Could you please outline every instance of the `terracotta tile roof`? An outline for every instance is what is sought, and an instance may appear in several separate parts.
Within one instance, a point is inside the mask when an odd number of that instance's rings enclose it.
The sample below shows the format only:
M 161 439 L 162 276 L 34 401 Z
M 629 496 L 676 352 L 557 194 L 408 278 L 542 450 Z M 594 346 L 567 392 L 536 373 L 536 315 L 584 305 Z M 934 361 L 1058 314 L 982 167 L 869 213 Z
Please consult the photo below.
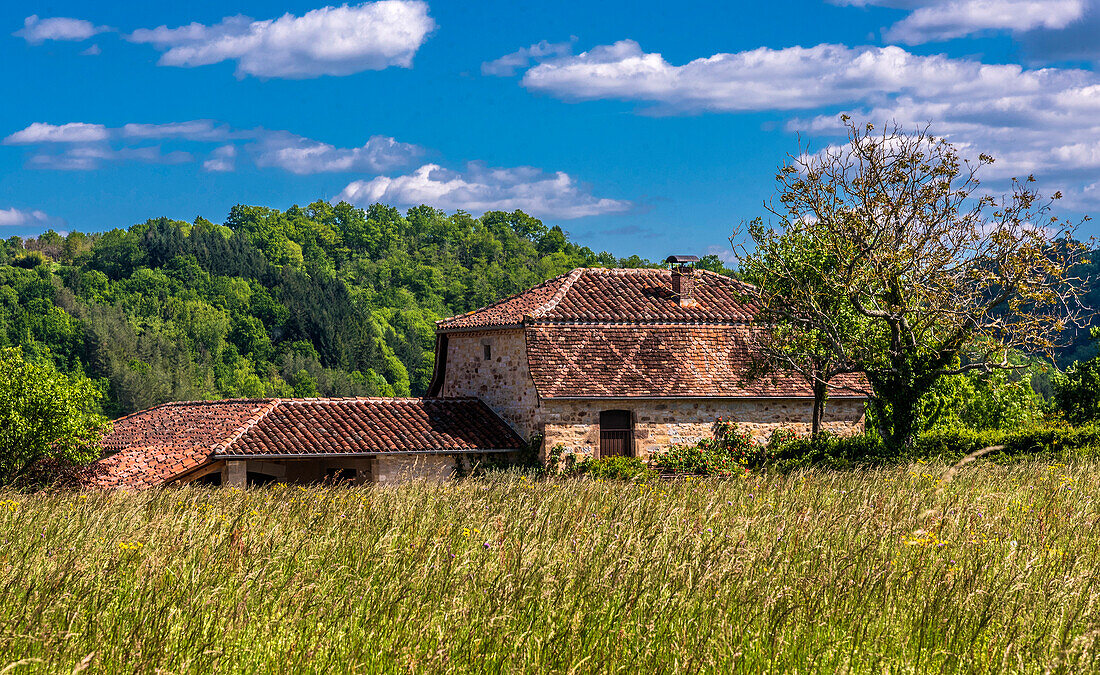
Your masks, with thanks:
M 558 325 L 531 325 L 525 329 L 530 371 L 540 398 L 576 397 L 792 397 L 813 395 L 809 387 L 801 378 L 782 376 L 747 384 L 743 383 L 749 363 L 749 327 L 734 325 Z M 856 386 L 861 381 L 857 378 L 849 377 L 836 383 Z M 848 391 L 836 390 L 834 396 L 859 395 Z
M 81 477 L 83 483 L 92 487 L 141 489 L 171 481 L 224 457 L 255 455 L 353 454 L 358 453 L 505 450 L 522 448 L 524 442 L 494 413 L 477 399 L 263 399 L 170 403 L 119 419 L 101 444 L 106 451 L 115 453 L 92 464 Z
M 524 443 L 506 424 L 481 401 L 473 398 L 449 398 L 445 399 L 364 399 L 332 400 L 315 399 L 283 400 L 270 412 L 224 449 L 217 452 L 217 456 L 364 453 L 398 451 L 404 452 L 520 449 Z
M 579 269 L 569 273 L 560 275 L 519 294 L 509 297 L 485 307 L 439 321 L 436 325 L 442 330 L 449 330 L 504 326 L 514 326 L 522 323 L 524 318 L 551 300 L 569 280 L 571 276 L 578 274 Z
M 168 403 L 118 419 L 114 422 L 113 429 L 100 442 L 104 451 L 115 453 L 91 465 L 80 478 L 85 484 L 96 487 L 141 489 L 160 484 L 201 467 L 209 462 L 214 451 L 248 424 L 272 408 L 272 399 Z
M 694 295 L 697 305 L 690 307 L 681 307 L 672 291 L 672 271 L 665 269 L 616 269 L 578 268 L 568 274 L 555 278 L 528 291 L 475 311 L 440 321 L 437 327 L 443 331 L 467 328 L 517 325 L 528 319 L 536 323 L 551 321 L 621 322 L 680 321 L 717 323 L 744 322 L 751 320 L 755 310 L 745 297 L 749 287 L 728 277 L 703 270 L 695 271 Z

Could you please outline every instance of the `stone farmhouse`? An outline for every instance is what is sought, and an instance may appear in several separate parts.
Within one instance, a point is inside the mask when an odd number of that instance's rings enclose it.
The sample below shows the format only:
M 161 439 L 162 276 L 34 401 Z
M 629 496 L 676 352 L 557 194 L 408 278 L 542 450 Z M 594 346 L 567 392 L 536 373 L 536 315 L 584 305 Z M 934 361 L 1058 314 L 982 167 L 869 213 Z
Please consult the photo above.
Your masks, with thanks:
M 669 257 L 673 269 L 611 269 L 579 268 L 489 306 L 438 322 L 434 377 L 423 399 L 268 399 L 170 403 L 120 419 L 102 443 L 106 454 L 85 476 L 89 484 L 104 487 L 139 488 L 194 481 L 241 485 L 268 481 L 307 482 L 336 478 L 363 482 L 389 482 L 409 475 L 443 478 L 487 460 L 510 461 L 531 444 L 544 461 L 551 450 L 598 458 L 619 455 L 646 457 L 662 448 L 711 436 L 717 417 L 732 419 L 762 441 L 780 426 L 804 433 L 809 430 L 813 396 L 805 380 L 783 375 L 747 382 L 754 310 L 743 284 L 727 277 L 687 266 L 695 257 Z M 824 426 L 837 433 L 852 433 L 863 428 L 865 397 L 848 382 L 831 394 Z

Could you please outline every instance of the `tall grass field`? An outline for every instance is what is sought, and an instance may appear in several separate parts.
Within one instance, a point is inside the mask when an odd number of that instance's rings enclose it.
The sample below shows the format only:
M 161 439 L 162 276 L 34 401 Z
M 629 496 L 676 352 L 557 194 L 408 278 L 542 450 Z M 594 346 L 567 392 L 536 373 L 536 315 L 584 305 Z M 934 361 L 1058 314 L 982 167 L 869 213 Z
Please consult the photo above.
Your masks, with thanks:
M 1081 672 L 1100 668 L 1100 504 L 1100 464 L 1019 463 L 1008 466 L 976 462 L 943 483 L 944 465 L 924 465 L 878 470 L 757 475 L 729 480 L 677 480 L 644 484 L 576 479 L 544 482 L 514 472 L 441 484 L 418 481 L 391 487 L 180 488 L 138 493 L 0 494 L 0 672 L 178 673 L 185 672 L 622 672 L 881 673 L 926 672 Z

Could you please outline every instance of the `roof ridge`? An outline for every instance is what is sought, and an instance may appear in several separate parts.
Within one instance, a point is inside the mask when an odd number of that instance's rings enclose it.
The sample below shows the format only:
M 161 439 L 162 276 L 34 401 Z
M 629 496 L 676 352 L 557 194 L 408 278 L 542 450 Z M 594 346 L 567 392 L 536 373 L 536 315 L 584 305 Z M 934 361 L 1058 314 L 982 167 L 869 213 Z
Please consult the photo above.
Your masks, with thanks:
M 731 283 L 737 286 L 744 286 L 750 288 L 755 288 L 755 286 L 735 277 L 708 270 L 707 269 L 697 268 L 697 271 L 702 273 Z
M 484 306 L 476 308 L 467 312 L 444 318 L 436 321 L 436 326 L 443 326 L 446 324 L 498 306 L 527 294 L 541 287 L 545 286 L 570 274 L 576 270 L 570 272 L 564 273 L 543 281 L 536 285 L 517 293 L 513 294 Z
M 172 407 L 208 405 L 213 405 L 249 403 L 265 403 L 275 399 L 269 398 L 231 398 L 227 399 L 208 399 L 173 401 L 168 401 L 123 415 L 110 421 L 113 424 L 120 422 L 139 415 L 143 415 L 155 410 Z
M 532 311 L 530 315 L 533 318 L 540 318 L 558 305 L 565 295 L 574 284 L 589 268 L 576 268 L 569 273 L 567 279 L 553 296 L 546 303 Z
M 214 445 L 210 450 L 212 455 L 226 450 L 276 408 L 277 408 L 284 399 L 268 399 L 269 402 L 250 418 L 223 442 Z
M 411 396 L 405 397 L 365 396 L 358 396 L 340 397 L 305 397 L 283 398 L 276 399 L 278 403 L 295 404 L 318 403 L 331 403 L 384 402 L 389 403 L 416 402 L 422 400 L 423 397 L 415 397 Z

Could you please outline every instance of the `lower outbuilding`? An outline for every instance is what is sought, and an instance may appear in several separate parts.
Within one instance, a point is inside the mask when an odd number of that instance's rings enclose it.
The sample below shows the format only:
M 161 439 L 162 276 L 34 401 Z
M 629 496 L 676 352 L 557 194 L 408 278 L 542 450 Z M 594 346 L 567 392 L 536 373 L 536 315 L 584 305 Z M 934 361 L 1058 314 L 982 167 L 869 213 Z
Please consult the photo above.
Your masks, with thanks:
M 272 482 L 301 483 L 332 481 L 359 483 L 387 483 L 409 478 L 443 479 L 464 472 L 482 462 L 512 462 L 526 444 L 501 418 L 477 398 L 331 398 L 327 399 L 239 399 L 167 403 L 119 419 L 100 443 L 106 456 L 89 466 L 80 479 L 88 487 L 135 489 L 190 482 L 242 486 Z

